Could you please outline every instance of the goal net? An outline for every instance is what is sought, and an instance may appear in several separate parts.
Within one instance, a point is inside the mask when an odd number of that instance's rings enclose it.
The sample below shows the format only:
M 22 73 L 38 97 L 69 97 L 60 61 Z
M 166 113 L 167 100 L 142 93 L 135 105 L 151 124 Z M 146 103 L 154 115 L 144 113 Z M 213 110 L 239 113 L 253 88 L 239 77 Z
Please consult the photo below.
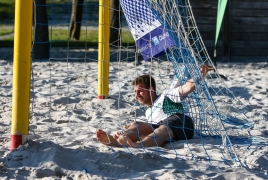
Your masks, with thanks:
M 48 61 L 33 60 L 33 71 L 31 91 L 31 105 L 32 109 L 29 129 L 34 138 L 40 141 L 51 140 L 56 143 L 66 146 L 75 144 L 79 147 L 93 147 L 99 150 L 104 147 L 96 138 L 95 134 L 97 129 L 102 129 L 110 134 L 120 131 L 124 131 L 124 126 L 130 123 L 138 121 L 146 121 L 145 112 L 147 107 L 139 105 L 135 98 L 131 83 L 138 75 L 149 74 L 155 78 L 157 85 L 157 94 L 161 94 L 164 90 L 185 84 L 189 79 L 193 79 L 197 89 L 181 102 L 184 109 L 179 112 L 189 115 L 194 120 L 195 130 L 194 138 L 181 141 L 169 141 L 161 147 L 134 149 L 127 146 L 119 149 L 132 153 L 145 152 L 150 155 L 155 153 L 168 158 L 173 157 L 181 159 L 205 160 L 209 162 L 216 160 L 230 163 L 243 164 L 240 159 L 245 151 L 264 146 L 263 140 L 257 136 L 251 136 L 250 131 L 254 130 L 254 120 L 249 118 L 251 112 L 233 95 L 219 75 L 215 66 L 215 72 L 203 77 L 200 71 L 200 67 L 205 64 L 214 66 L 207 52 L 198 30 L 189 0 L 121 0 L 118 7 L 109 9 L 119 13 L 118 21 L 120 26 L 111 28 L 120 32 L 118 36 L 119 45 L 111 45 L 109 65 L 109 96 L 105 99 L 97 99 L 98 69 L 98 47 L 91 46 L 93 37 L 98 31 L 98 9 L 100 8 L 99 3 L 85 0 L 83 4 L 83 17 L 81 22 L 75 22 L 81 24 L 80 41 L 69 39 L 71 10 L 72 5 L 69 1 L 64 4 L 57 4 L 52 1 L 47 2 L 50 53 Z M 213 153 L 220 153 L 221 157 L 213 156 Z M 45 136 L 40 138 L 40 128 Z M 59 41 L 65 45 L 58 48 Z M 111 146 L 111 150 L 120 150 Z M 57 39 L 61 33 L 61 40 Z

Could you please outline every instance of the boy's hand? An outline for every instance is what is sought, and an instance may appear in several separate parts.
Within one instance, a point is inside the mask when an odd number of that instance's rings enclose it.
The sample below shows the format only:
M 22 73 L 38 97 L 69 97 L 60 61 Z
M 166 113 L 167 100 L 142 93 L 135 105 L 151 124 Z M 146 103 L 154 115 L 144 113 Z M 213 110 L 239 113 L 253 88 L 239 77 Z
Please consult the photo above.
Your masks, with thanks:
M 200 69 L 202 76 L 208 75 L 207 74 L 208 72 L 215 69 L 212 67 L 214 66 L 204 65 L 201 67 L 201 71 Z

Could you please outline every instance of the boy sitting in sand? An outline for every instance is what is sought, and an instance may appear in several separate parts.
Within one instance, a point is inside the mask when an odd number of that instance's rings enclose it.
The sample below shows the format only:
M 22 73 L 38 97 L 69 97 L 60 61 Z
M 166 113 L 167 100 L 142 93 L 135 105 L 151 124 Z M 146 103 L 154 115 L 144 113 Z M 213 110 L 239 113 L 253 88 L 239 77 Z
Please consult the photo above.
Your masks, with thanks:
M 103 144 L 109 146 L 117 146 L 115 147 L 130 146 L 136 148 L 158 146 L 162 146 L 165 141 L 174 141 L 190 139 L 194 136 L 194 127 L 193 120 L 188 116 L 177 111 L 183 106 L 180 103 L 182 99 L 188 96 L 188 94 L 195 90 L 195 84 L 192 78 L 180 87 L 166 90 L 159 96 L 156 93 L 156 84 L 154 79 L 149 75 L 143 75 L 136 78 L 132 83 L 137 101 L 142 105 L 146 105 L 148 108 L 146 111 L 147 122 L 141 122 L 137 121 L 125 126 L 124 131 L 119 131 L 113 136 L 100 129 L 96 130 L 96 138 Z M 212 66 L 205 65 L 201 67 L 201 73 L 204 77 L 209 71 L 213 70 Z

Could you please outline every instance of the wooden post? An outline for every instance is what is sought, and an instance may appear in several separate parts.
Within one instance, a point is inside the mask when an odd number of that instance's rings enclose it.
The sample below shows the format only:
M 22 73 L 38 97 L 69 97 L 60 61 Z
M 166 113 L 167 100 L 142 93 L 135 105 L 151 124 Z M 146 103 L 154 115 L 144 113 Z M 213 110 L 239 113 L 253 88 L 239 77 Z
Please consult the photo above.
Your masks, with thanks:
M 224 18 L 224 35 L 223 48 L 223 52 L 224 62 L 231 62 L 231 37 L 230 39 L 231 33 L 230 29 L 231 21 L 230 23 L 231 18 L 231 14 L 230 16 L 231 10 L 231 0 L 228 0 L 226 7 Z
M 35 11 L 36 13 L 34 18 L 35 18 L 36 23 L 35 27 L 35 31 L 34 35 L 35 37 L 34 39 L 35 43 L 33 47 L 34 47 L 34 59 L 49 59 L 50 55 L 49 32 L 48 34 L 48 24 L 47 13 L 46 0 L 35 0 Z
M 121 36 L 120 20 L 121 22 L 120 11 L 120 1 L 118 0 L 110 0 L 110 8 L 111 6 L 110 15 L 111 22 L 110 27 L 110 44 L 117 47 L 121 45 L 120 34 Z
M 71 18 L 70 27 L 69 38 L 73 40 L 78 40 L 80 39 L 80 35 L 82 23 L 83 8 L 84 0 L 72 0 L 72 9 Z

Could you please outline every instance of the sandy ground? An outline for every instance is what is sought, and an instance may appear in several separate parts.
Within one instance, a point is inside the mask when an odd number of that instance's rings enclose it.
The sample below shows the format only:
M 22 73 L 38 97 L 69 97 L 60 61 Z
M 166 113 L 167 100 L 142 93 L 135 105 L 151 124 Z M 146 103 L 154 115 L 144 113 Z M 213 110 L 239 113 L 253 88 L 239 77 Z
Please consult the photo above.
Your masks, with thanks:
M 124 125 L 138 119 L 144 120 L 144 108 L 137 105 L 130 84 L 131 80 L 138 75 L 150 72 L 156 77 L 158 84 L 158 93 L 168 88 L 172 81 L 172 67 L 166 62 L 142 63 L 138 66 L 134 66 L 134 53 L 124 54 L 122 59 L 128 59 L 121 62 L 111 61 L 109 82 L 110 95 L 107 100 L 97 100 L 97 73 L 96 50 L 90 49 L 85 58 L 85 53 L 79 50 L 75 50 L 68 54 L 60 49 L 55 50 L 51 61 L 39 61 L 33 62 L 33 73 L 31 91 L 31 96 L 29 133 L 32 140 L 13 151 L 9 151 L 10 145 L 9 141 L 12 104 L 12 50 L 8 48 L 2 48 L 0 54 L 0 104 L 0 158 L 0 179 L 162 179 L 268 179 L 268 149 L 267 144 L 268 130 L 268 82 L 268 63 L 218 63 L 218 72 L 227 78 L 224 82 L 238 99 L 250 109 L 248 115 L 250 120 L 254 120 L 254 127 L 249 132 L 253 137 L 261 136 L 265 145 L 261 145 L 253 149 L 249 147 L 245 149 L 240 148 L 237 153 L 244 167 L 231 161 L 225 160 L 214 138 L 206 137 L 204 145 L 201 139 L 193 139 L 188 142 L 183 141 L 162 147 L 154 147 L 146 149 L 122 148 L 115 148 L 107 147 L 98 142 L 95 137 L 96 129 L 101 128 L 111 133 L 122 129 Z M 112 58 L 117 59 L 119 54 L 114 54 Z M 65 62 L 68 56 L 69 63 Z M 203 152 L 204 146 L 207 151 Z M 208 153 L 210 158 L 206 158 Z

